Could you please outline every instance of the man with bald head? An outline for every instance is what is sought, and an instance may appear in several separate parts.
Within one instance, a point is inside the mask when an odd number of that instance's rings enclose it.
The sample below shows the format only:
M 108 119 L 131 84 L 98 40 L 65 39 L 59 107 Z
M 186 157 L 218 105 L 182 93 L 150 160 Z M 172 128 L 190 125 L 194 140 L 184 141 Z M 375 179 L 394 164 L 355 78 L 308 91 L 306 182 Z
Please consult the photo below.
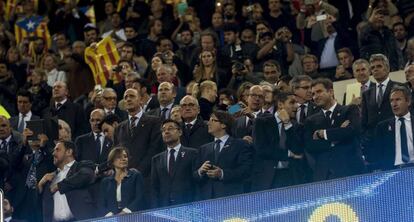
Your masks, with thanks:
M 21 135 L 17 132 L 12 130 L 9 120 L 4 116 L 0 114 L 0 188 L 3 189 L 4 182 L 8 183 L 10 186 L 14 186 L 14 184 L 9 184 L 11 183 L 10 178 L 13 174 L 12 172 L 15 168 L 10 168 L 10 166 L 14 166 L 14 167 L 18 166 L 20 161 L 19 159 L 19 155 L 22 150 L 23 140 Z
M 252 132 L 254 120 L 258 117 L 258 115 L 262 113 L 262 109 L 264 102 L 264 92 L 262 86 L 258 85 L 255 85 L 250 88 L 249 93 L 247 100 L 247 108 L 243 109 L 240 117 L 236 119 L 235 125 L 233 131 L 234 129 L 234 137 L 238 138 L 242 138 L 251 143 L 252 143 Z
M 93 162 L 97 165 L 101 164 L 106 162 L 108 154 L 111 149 L 113 144 L 109 139 L 105 137 L 101 129 L 100 125 L 103 120 L 105 116 L 104 110 L 100 109 L 96 109 L 91 112 L 89 120 L 91 132 L 82 135 L 76 138 L 75 142 L 76 146 L 77 161 L 88 160 Z
M 180 101 L 181 112 L 181 116 L 183 120 L 181 124 L 182 129 L 181 142 L 182 145 L 188 147 L 198 148 L 202 145 L 212 142 L 214 138 L 208 133 L 208 127 L 204 120 L 199 115 L 200 111 L 200 107 L 197 99 L 193 96 L 187 95 Z
M 148 112 L 146 114 L 156 116 L 161 118 L 161 121 L 163 121 L 170 118 L 172 108 L 174 104 L 174 100 L 176 95 L 175 87 L 172 83 L 168 82 L 162 82 L 158 87 L 158 93 L 157 95 L 160 106 L 159 107 Z
M 44 114 L 43 118 L 53 117 L 57 117 L 67 122 L 72 130 L 73 139 L 85 133 L 88 128 L 84 110 L 82 108 L 79 104 L 71 102 L 68 98 L 69 92 L 66 83 L 61 81 L 56 81 L 53 86 L 52 96 L 53 102 L 49 108 L 49 111 Z
M 163 150 L 163 144 L 161 136 L 160 127 L 161 123 L 159 117 L 151 116 L 144 113 L 141 108 L 141 98 L 136 89 L 127 89 L 124 94 L 125 106 L 126 110 L 128 113 L 128 119 L 119 124 L 115 129 L 114 136 L 114 144 L 117 146 L 123 146 L 127 148 L 129 152 L 129 166 L 137 169 L 143 174 L 144 178 L 148 178 L 151 168 L 150 166 L 152 157 Z

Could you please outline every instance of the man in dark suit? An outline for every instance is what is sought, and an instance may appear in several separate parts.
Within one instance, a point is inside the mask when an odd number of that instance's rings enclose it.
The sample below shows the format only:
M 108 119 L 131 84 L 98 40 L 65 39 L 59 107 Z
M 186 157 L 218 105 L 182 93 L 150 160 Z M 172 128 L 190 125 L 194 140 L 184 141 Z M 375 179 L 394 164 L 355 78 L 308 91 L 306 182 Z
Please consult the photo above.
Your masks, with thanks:
M 115 90 L 111 88 L 105 88 L 102 92 L 102 103 L 105 114 L 105 115 L 114 114 L 118 116 L 122 121 L 127 119 L 127 114 L 125 111 L 121 110 L 117 107 L 117 95 Z
M 380 168 L 386 170 L 391 169 L 395 166 L 408 164 L 412 164 L 414 161 L 414 146 L 413 139 L 414 117 L 410 112 L 411 98 L 411 94 L 409 90 L 402 86 L 394 86 L 390 95 L 390 101 L 394 117 L 380 122 L 377 126 L 376 131 L 376 136 L 377 152 L 379 152 L 381 156 L 380 163 Z
M 253 131 L 253 142 L 256 153 L 253 169 L 252 178 L 252 190 L 257 191 L 292 185 L 300 182 L 296 173 L 296 164 L 294 160 L 298 160 L 302 159 L 303 147 L 300 146 L 300 138 L 297 130 L 298 126 L 293 120 L 295 116 L 297 106 L 294 94 L 282 92 L 278 92 L 274 100 L 277 101 L 277 110 L 274 115 L 270 114 L 264 114 L 256 119 Z
M 161 207 L 168 206 L 190 202 L 194 200 L 195 190 L 194 180 L 192 174 L 196 158 L 197 158 L 197 150 L 183 146 L 180 142 L 180 137 L 182 133 L 181 127 L 179 123 L 173 120 L 165 120 L 163 123 L 161 128 L 163 140 L 167 148 L 167 150 L 153 157 L 151 167 L 151 181 L 152 207 Z
M 231 115 L 223 111 L 214 111 L 210 118 L 208 125 L 209 133 L 215 137 L 215 141 L 204 145 L 200 147 L 195 170 L 193 174 L 197 181 L 198 185 L 198 198 L 202 200 L 215 198 L 239 194 L 244 192 L 244 180 L 250 176 L 253 157 L 253 149 L 243 140 L 230 137 L 232 127 L 233 119 Z
M 314 101 L 322 110 L 306 119 L 305 126 L 305 148 L 315 159 L 315 164 L 313 178 L 316 181 L 331 179 L 358 174 L 364 172 L 364 166 L 359 143 L 360 127 L 360 117 L 358 107 L 354 105 L 348 106 L 342 106 L 337 103 L 334 98 L 333 83 L 327 79 L 317 79 L 312 84 L 312 92 Z
M 182 133 L 180 141 L 183 146 L 197 148 L 197 150 L 200 146 L 213 141 L 213 137 L 208 133 L 208 129 L 207 125 L 204 121 L 199 115 L 200 109 L 197 99 L 192 96 L 186 95 L 180 102 L 181 111 L 181 116 L 183 120 L 181 124 Z
M 68 123 L 71 128 L 72 135 L 73 139 L 82 134 L 85 133 L 88 128 L 87 123 L 85 116 L 84 111 L 80 105 L 71 102 L 68 98 L 68 89 L 66 83 L 60 81 L 56 81 L 53 87 L 52 96 L 54 101 L 49 108 L 49 109 L 43 116 L 44 118 L 56 116 L 61 119 Z
M 130 156 L 129 164 L 131 168 L 135 168 L 142 172 L 144 178 L 150 176 L 150 170 L 151 158 L 156 154 L 162 151 L 162 146 L 163 147 L 160 130 L 160 121 L 158 117 L 154 117 L 143 113 L 141 106 L 140 96 L 135 89 L 127 89 L 124 94 L 125 105 L 128 113 L 128 119 L 121 123 L 115 128 L 114 137 L 114 144 L 126 147 L 128 149 Z
M 0 187 L 5 191 L 5 195 L 14 203 L 14 197 L 16 196 L 15 189 L 21 182 L 19 178 L 17 173 L 22 166 L 22 161 L 24 153 L 23 143 L 23 139 L 21 134 L 16 131 L 13 131 L 7 118 L 1 115 L 0 116 Z
M 10 118 L 10 123 L 13 129 L 19 132 L 19 133 L 23 133 L 23 131 L 26 127 L 26 121 L 40 119 L 40 117 L 32 114 L 31 110 L 33 99 L 32 95 L 27 91 L 25 90 L 19 90 L 17 94 L 17 107 L 19 114 Z
M 132 88 L 136 89 L 140 95 L 141 96 L 142 108 L 144 112 L 147 112 L 160 106 L 159 105 L 158 99 L 156 95 L 150 96 L 151 92 L 151 86 L 148 80 L 142 78 L 139 78 L 132 84 Z
M 38 185 L 39 192 L 43 195 L 43 221 L 72 221 L 89 219 L 95 217 L 96 208 L 91 195 L 88 190 L 88 186 L 93 183 L 95 179 L 94 166 L 93 162 L 85 161 L 78 162 L 75 160 L 76 152 L 75 144 L 69 141 L 59 141 L 56 145 L 53 152 L 53 161 L 58 170 L 54 172 L 46 174 L 40 181 Z
M 370 80 L 371 73 L 370 66 L 369 62 L 367 60 L 363 59 L 358 59 L 353 63 L 352 68 L 353 74 L 358 83 L 360 83 L 360 95 L 355 95 L 355 98 L 351 101 L 351 105 L 352 104 L 358 105 L 361 108 L 362 96 L 363 93 L 371 88 L 375 88 L 376 84 Z M 347 94 L 345 92 L 344 95 L 343 103 L 345 106 L 346 98 Z
M 21 167 L 14 172 L 13 177 L 18 181 L 13 189 L 10 193 L 10 197 L 13 197 L 12 202 L 15 207 L 14 210 L 14 218 L 30 221 L 42 221 L 42 200 L 37 191 L 37 182 L 39 182 L 46 173 L 50 173 L 56 169 L 53 163 L 53 159 L 50 148 L 47 143 L 48 138 L 45 134 L 41 134 L 38 136 L 38 140 L 33 140 L 27 143 L 27 137 L 33 135 L 33 133 L 30 129 L 26 128 L 23 133 L 23 138 L 25 146 L 23 147 L 24 151 L 24 155 L 21 161 L 22 161 Z
M 107 162 L 106 161 L 109 153 L 112 147 L 112 141 L 104 136 L 101 130 L 100 125 L 106 115 L 102 109 L 96 109 L 91 112 L 89 121 L 92 131 L 86 134 L 80 136 L 76 138 L 75 142 L 77 150 L 76 149 L 77 156 L 76 160 L 80 161 L 85 160 L 89 160 L 93 162 L 97 165 Z
M 378 168 L 377 164 L 380 157 L 374 142 L 375 128 L 380 121 L 391 118 L 393 115 L 390 104 L 389 98 L 392 87 L 399 83 L 390 80 L 389 75 L 390 68 L 388 58 L 381 54 L 375 54 L 371 56 L 370 61 L 371 71 L 377 83 L 375 88 L 371 88 L 362 94 L 361 121 L 362 132 L 361 143 L 366 162 L 368 163 L 369 170 L 374 170 Z
M 308 117 L 320 111 L 320 109 L 312 100 L 312 94 L 311 90 L 312 78 L 306 75 L 300 75 L 293 77 L 293 78 L 290 82 L 297 104 L 297 109 L 295 118 L 297 122 L 298 123 L 303 125 L 307 117 Z
M 172 108 L 174 104 L 174 101 L 176 94 L 175 88 L 173 84 L 169 82 L 162 82 L 158 87 L 158 93 L 157 95 L 160 106 L 146 113 L 149 115 L 156 116 L 161 118 L 161 121 L 165 120 L 170 118 Z
M 252 132 L 253 126 L 255 120 L 261 113 L 264 101 L 264 93 L 262 87 L 258 85 L 253 85 L 249 90 L 249 95 L 247 99 L 247 107 L 241 111 L 241 116 L 236 119 L 233 129 L 235 138 L 241 138 L 251 143 L 253 142 L 252 136 Z

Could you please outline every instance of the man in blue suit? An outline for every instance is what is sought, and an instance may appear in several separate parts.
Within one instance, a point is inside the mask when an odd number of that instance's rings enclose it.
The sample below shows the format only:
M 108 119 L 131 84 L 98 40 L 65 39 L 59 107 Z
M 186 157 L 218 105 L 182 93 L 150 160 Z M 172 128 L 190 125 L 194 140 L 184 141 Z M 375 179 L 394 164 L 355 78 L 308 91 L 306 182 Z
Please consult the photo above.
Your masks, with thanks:
M 195 149 L 182 146 L 180 141 L 180 137 L 182 134 L 182 130 L 179 123 L 173 120 L 169 119 L 163 122 L 161 130 L 164 143 L 167 147 L 167 150 L 158 154 L 152 158 L 151 171 L 152 207 L 162 207 L 190 202 L 194 200 L 195 188 L 194 180 L 192 176 L 192 172 L 197 156 L 197 150 Z
M 364 172 L 364 166 L 359 142 L 360 128 L 360 119 L 359 110 L 356 105 L 344 106 L 338 104 L 334 98 L 333 83 L 328 79 L 317 79 L 312 84 L 312 92 L 314 101 L 322 110 L 306 119 L 305 124 L 305 148 L 311 155 L 315 157 L 315 164 L 313 178 L 316 181 L 338 178 L 358 174 Z
M 250 176 L 253 157 L 253 149 L 245 141 L 231 137 L 231 133 L 233 121 L 233 117 L 226 112 L 220 111 L 215 111 L 210 117 L 208 124 L 208 132 L 215 137 L 214 142 L 206 144 L 200 147 L 196 167 L 196 169 L 193 174 L 198 183 L 198 199 L 209 199 L 239 194 L 244 192 L 244 181 Z

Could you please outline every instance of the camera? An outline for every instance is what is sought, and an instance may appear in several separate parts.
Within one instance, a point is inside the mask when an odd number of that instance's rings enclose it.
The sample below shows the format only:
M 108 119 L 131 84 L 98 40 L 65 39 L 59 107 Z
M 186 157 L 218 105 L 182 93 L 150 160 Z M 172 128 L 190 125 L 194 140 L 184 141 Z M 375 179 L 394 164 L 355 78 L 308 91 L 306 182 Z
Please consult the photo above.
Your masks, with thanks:
M 237 60 L 234 64 L 234 68 L 235 68 L 237 72 L 240 72 L 244 70 L 245 68 L 244 64 L 238 61 Z
M 120 66 L 116 66 L 114 67 L 113 67 L 112 71 L 118 73 L 122 71 L 122 67 Z

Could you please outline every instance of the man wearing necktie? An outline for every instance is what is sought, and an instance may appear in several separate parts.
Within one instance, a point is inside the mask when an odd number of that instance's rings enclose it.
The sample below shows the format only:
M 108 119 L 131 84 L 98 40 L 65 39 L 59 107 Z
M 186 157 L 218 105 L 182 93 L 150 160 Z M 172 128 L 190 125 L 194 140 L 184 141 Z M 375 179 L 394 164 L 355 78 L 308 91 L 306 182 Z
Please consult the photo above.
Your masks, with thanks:
M 400 84 L 389 79 L 389 72 L 390 68 L 388 58 L 381 54 L 373 54 L 370 59 L 370 68 L 373 76 L 376 81 L 375 87 L 370 88 L 362 94 L 361 117 L 361 124 L 362 130 L 361 143 L 366 163 L 368 164 L 369 170 L 374 170 L 378 168 L 378 163 L 380 156 L 375 145 L 375 128 L 380 121 L 391 118 L 393 115 L 389 100 L 390 93 L 393 86 L 398 84 Z
M 150 115 L 156 116 L 161 118 L 161 121 L 165 120 L 170 118 L 171 111 L 174 104 L 174 102 L 176 94 L 176 90 L 173 84 L 169 82 L 162 82 L 158 87 L 158 93 L 157 95 L 160 106 L 158 108 L 148 111 L 147 114 Z
M 290 85 L 292 86 L 293 92 L 295 95 L 295 99 L 298 105 L 297 106 L 298 108 L 296 112 L 296 121 L 301 124 L 303 125 L 307 117 L 312 115 L 320 110 L 320 108 L 316 106 L 312 100 L 312 95 L 311 88 L 312 80 L 309 76 L 305 75 L 300 75 L 296 76 L 291 80 Z
M 195 192 L 195 185 L 192 172 L 197 156 L 197 150 L 195 149 L 183 146 L 180 141 L 180 137 L 183 133 L 179 123 L 171 119 L 164 121 L 161 128 L 163 141 L 167 148 L 164 152 L 158 154 L 152 158 L 151 169 L 151 207 L 161 207 L 168 206 L 190 202 L 194 200 Z
M 19 90 L 17 94 L 17 108 L 19 112 L 19 114 L 10 118 L 10 123 L 13 129 L 18 131 L 19 133 L 23 133 L 24 128 L 26 128 L 26 123 L 27 121 L 40 119 L 40 117 L 35 115 L 31 112 L 33 98 L 29 91 L 23 90 Z
M 308 118 L 305 123 L 305 148 L 315 159 L 315 165 L 313 175 L 314 181 L 331 179 L 358 174 L 364 172 L 364 166 L 359 143 L 360 125 L 359 109 L 356 105 L 344 106 L 338 104 L 334 98 L 333 83 L 327 79 L 317 79 L 312 84 L 312 92 L 314 101 L 322 110 L 316 114 Z
M 207 125 L 199 114 L 200 112 L 200 107 L 197 99 L 192 96 L 188 95 L 182 98 L 180 102 L 181 112 L 181 116 L 183 120 L 181 127 L 183 132 L 181 138 L 181 142 L 183 146 L 192 147 L 198 149 L 200 146 L 213 141 L 213 137 L 208 133 L 208 129 Z
M 200 147 L 195 170 L 193 174 L 198 183 L 198 198 L 202 200 L 215 198 L 238 194 L 244 193 L 244 181 L 249 178 L 251 171 L 253 152 L 252 148 L 244 141 L 240 139 L 236 139 L 230 136 L 233 122 L 233 118 L 229 113 L 222 111 L 214 111 L 208 123 L 208 132 L 215 137 L 215 141 L 204 145 Z
M 300 182 L 297 168 L 296 160 L 301 160 L 303 156 L 303 147 L 300 142 L 300 137 L 298 131 L 298 125 L 294 120 L 297 108 L 297 104 L 293 93 L 277 92 L 274 100 L 277 101 L 277 110 L 274 115 L 263 115 L 258 117 L 254 126 L 253 133 L 253 139 L 256 152 L 253 169 L 252 178 L 252 187 L 253 191 L 257 191 L 287 186 L 296 184 Z
M 390 102 L 394 116 L 394 117 L 383 121 L 378 124 L 376 130 L 376 142 L 378 151 L 381 155 L 381 159 L 380 163 L 381 169 L 388 170 L 386 169 L 391 169 L 396 166 L 400 166 L 414 163 L 414 153 L 413 134 L 414 118 L 412 114 L 409 110 L 411 103 L 411 94 L 409 90 L 402 86 L 394 86 L 390 95 Z
M 117 103 L 118 99 L 117 94 L 115 90 L 111 88 L 104 88 L 102 92 L 102 102 L 103 108 L 105 112 L 105 115 L 108 115 L 113 114 L 118 116 L 122 121 L 126 119 L 127 119 L 127 114 L 125 111 L 121 110 L 117 107 Z

